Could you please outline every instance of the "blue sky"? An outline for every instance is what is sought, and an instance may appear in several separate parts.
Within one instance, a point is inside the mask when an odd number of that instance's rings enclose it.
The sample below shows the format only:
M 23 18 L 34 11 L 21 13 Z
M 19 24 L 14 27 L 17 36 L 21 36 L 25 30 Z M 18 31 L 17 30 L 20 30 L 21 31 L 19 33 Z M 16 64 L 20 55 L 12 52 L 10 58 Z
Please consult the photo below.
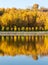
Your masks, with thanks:
M 36 3 L 38 3 L 40 6 L 41 8 L 41 6 L 48 7 L 48 0 L 0 0 L 0 7 L 11 8 L 11 7 L 22 8 L 26 8 L 31 6 Z

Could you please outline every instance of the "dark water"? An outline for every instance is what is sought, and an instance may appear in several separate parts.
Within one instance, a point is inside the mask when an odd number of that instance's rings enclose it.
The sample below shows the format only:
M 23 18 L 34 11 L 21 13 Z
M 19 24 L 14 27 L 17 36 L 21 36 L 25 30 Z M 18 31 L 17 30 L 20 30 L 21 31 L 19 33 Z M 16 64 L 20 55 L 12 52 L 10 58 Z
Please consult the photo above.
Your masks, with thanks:
M 48 65 L 48 36 L 44 35 L 45 36 L 7 36 L 9 37 L 5 36 L 0 36 L 0 65 Z

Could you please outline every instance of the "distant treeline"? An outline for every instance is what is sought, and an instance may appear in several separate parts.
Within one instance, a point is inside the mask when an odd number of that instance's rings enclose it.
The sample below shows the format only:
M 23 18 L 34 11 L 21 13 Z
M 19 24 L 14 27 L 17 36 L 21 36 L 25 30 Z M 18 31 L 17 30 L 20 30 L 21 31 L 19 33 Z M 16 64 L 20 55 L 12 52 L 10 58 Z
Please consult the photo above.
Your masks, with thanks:
M 38 4 L 34 4 L 32 8 L 30 9 L 28 8 L 24 9 L 10 8 L 4 9 L 6 8 L 0 8 L 0 30 L 16 30 L 14 31 L 19 30 L 26 30 L 24 29 L 29 30 L 48 30 L 48 9 L 47 8 L 43 8 L 43 7 L 39 9 L 39 5 Z

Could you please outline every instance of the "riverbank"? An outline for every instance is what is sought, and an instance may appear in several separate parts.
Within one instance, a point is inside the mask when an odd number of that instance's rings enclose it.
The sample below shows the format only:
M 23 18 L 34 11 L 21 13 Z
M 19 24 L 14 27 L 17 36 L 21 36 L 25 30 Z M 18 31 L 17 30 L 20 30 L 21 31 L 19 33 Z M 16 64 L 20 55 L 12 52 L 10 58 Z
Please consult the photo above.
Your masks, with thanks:
M 38 31 L 34 32 L 36 31 L 28 32 L 23 32 L 25 31 L 20 32 L 10 31 L 12 32 L 8 31 L 4 32 L 5 31 L 0 31 L 0 36 L 31 36 L 36 35 L 34 36 L 40 35 L 38 36 L 43 35 L 48 35 L 48 31 Z

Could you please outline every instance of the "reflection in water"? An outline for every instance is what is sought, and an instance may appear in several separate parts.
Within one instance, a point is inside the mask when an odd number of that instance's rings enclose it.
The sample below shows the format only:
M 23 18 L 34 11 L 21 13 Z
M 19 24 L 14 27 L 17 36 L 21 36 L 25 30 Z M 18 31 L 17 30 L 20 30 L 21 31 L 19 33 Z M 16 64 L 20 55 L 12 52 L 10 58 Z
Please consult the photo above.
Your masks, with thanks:
M 38 59 L 38 56 L 47 56 L 48 54 L 48 42 L 47 44 L 48 40 L 48 36 L 0 36 L 0 55 L 4 55 L 2 56 L 7 55 L 11 56 L 22 55 L 29 55 L 27 56 L 31 55 L 35 61 L 36 60 Z

